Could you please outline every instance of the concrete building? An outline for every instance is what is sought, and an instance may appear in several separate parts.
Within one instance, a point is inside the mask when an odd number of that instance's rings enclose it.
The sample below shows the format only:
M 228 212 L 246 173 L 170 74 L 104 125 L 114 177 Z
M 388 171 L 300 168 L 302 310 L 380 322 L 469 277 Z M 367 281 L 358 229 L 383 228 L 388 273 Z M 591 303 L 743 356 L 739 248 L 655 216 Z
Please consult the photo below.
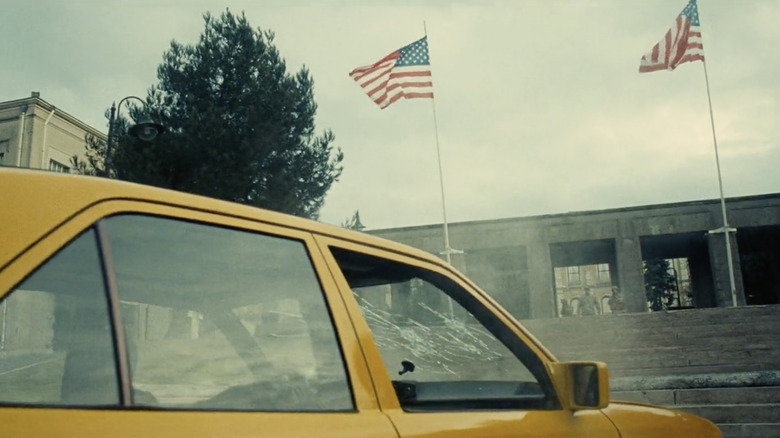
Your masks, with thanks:
M 611 312 L 607 303 L 613 285 L 620 286 L 628 312 L 648 312 L 643 271 L 644 261 L 656 259 L 668 260 L 670 273 L 677 279 L 679 293 L 670 304 L 677 308 L 732 307 L 732 298 L 724 232 L 711 232 L 722 227 L 720 199 L 529 217 L 456 223 L 448 225 L 451 246 L 465 253 L 452 256 L 452 263 L 520 319 L 543 318 L 562 316 L 562 302 L 575 303 L 585 286 L 594 291 L 604 313 Z M 730 234 L 738 305 L 780 303 L 780 193 L 726 199 L 729 223 L 737 231 Z M 411 245 L 438 255 L 444 248 L 442 225 L 430 225 L 404 228 L 376 230 L 369 233 Z
M 55 107 L 41 98 L 39 93 L 33 92 L 31 97 L 0 103 L 0 165 L 5 166 L 45 169 L 61 172 L 69 172 L 71 167 L 71 157 L 78 156 L 80 160 L 85 158 L 85 135 L 90 134 L 105 141 L 106 135 L 67 113 Z

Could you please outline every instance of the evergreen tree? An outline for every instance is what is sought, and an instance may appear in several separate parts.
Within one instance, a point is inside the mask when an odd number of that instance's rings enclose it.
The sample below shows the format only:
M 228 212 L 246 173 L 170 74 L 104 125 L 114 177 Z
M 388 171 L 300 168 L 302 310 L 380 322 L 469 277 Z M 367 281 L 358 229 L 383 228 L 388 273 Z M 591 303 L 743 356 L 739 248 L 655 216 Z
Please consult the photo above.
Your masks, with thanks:
M 316 136 L 314 119 L 317 107 L 313 94 L 313 81 L 306 67 L 291 75 L 275 46 L 273 32 L 252 28 L 243 13 L 239 17 L 227 10 L 218 17 L 204 14 L 205 28 L 197 44 L 187 45 L 173 41 L 158 69 L 158 84 L 149 89 L 145 107 L 131 106 L 129 115 L 137 121 L 145 115 L 165 126 L 167 132 L 149 144 L 126 135 L 127 122 L 120 118 L 111 157 L 112 177 L 184 191 L 256 206 L 316 219 L 326 193 L 341 174 L 343 154 L 332 146 L 334 135 L 328 130 Z M 79 167 L 88 172 L 102 174 L 102 153 L 106 146 L 95 139 L 88 139 L 88 161 Z
M 644 262 L 644 280 L 646 292 L 646 297 L 651 310 L 658 311 L 668 309 L 673 303 L 677 286 L 676 278 L 669 272 L 670 268 L 669 261 L 665 259 L 651 259 Z

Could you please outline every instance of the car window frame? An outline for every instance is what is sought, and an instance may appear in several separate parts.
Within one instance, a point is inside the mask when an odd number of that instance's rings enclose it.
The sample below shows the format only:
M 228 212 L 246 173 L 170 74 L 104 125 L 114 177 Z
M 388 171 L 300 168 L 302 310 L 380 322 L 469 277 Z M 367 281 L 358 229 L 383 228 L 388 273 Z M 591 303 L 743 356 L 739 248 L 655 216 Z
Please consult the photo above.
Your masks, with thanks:
M 1 288 L 0 301 L 10 298 L 12 294 L 25 290 L 20 288 L 28 279 L 33 277 L 39 272 L 46 269 L 47 265 L 65 249 L 70 245 L 86 235 L 91 233 L 92 248 L 98 264 L 94 266 L 95 272 L 100 278 L 102 289 L 104 309 L 110 332 L 107 337 L 110 341 L 109 347 L 114 368 L 113 373 L 116 380 L 117 397 L 114 404 L 101 404 L 97 405 L 81 404 L 70 405 L 66 404 L 26 403 L 2 402 L 1 406 L 5 408 L 16 407 L 63 409 L 75 407 L 81 409 L 113 409 L 122 407 L 123 391 L 120 374 L 121 370 L 120 354 L 116 340 L 116 329 L 111 310 L 111 300 L 105 278 L 105 268 L 98 228 L 95 223 L 84 228 L 76 227 L 69 227 L 68 231 L 75 230 L 75 234 L 68 234 L 56 229 L 46 234 L 56 236 L 35 253 L 45 254 L 44 259 L 35 259 L 25 252 L 14 263 L 20 259 L 26 262 L 33 260 L 33 265 L 23 264 L 30 267 L 26 270 L 9 265 L 8 268 L 13 268 L 10 275 L 3 275 L 7 280 L 11 280 L 9 288 Z M 21 271 L 23 276 L 16 278 L 11 275 Z M 35 244 L 42 243 L 46 239 L 39 239 Z
M 104 229 L 101 233 L 101 221 L 115 215 L 134 214 L 154 216 L 253 233 L 260 233 L 301 242 L 307 253 L 324 298 L 325 304 L 333 325 L 355 411 L 378 409 L 378 402 L 362 351 L 341 295 L 311 231 L 279 222 L 259 219 L 255 217 L 189 205 L 168 204 L 151 201 L 127 199 L 109 199 L 87 206 L 38 239 L 6 266 L 3 280 L 0 284 L 0 300 L 10 293 L 30 275 L 43 265 L 55 254 L 86 230 L 95 230 L 111 317 L 113 348 L 118 358 L 117 371 L 120 381 L 120 402 L 117 409 L 138 409 L 133 406 L 127 347 L 122 334 L 122 321 L 119 301 L 116 296 L 116 286 L 110 267 L 111 261 L 103 258 L 108 248 Z M 31 407 L 59 409 L 66 409 L 66 406 L 36 406 Z M 164 407 L 163 411 L 176 411 Z M 251 411 L 261 413 L 265 411 Z
M 433 262 L 426 257 L 415 256 L 412 252 L 407 253 L 388 248 L 328 236 L 316 235 L 315 238 L 325 254 L 330 265 L 361 342 L 371 374 L 375 384 L 381 408 L 385 410 L 399 410 L 411 413 L 417 412 L 402 407 L 392 383 L 392 379 L 384 363 L 381 353 L 375 343 L 370 329 L 346 279 L 342 274 L 337 260 L 330 250 L 331 247 L 372 256 L 407 265 L 445 277 L 464 290 L 480 307 L 480 311 L 488 312 L 494 317 L 496 322 L 509 331 L 517 341 L 522 343 L 526 349 L 537 357 L 541 365 L 537 372 L 545 374 L 541 378 L 554 409 L 561 409 L 562 404 L 550 372 L 549 364 L 557 360 L 525 329 L 494 300 L 455 270 L 442 262 Z

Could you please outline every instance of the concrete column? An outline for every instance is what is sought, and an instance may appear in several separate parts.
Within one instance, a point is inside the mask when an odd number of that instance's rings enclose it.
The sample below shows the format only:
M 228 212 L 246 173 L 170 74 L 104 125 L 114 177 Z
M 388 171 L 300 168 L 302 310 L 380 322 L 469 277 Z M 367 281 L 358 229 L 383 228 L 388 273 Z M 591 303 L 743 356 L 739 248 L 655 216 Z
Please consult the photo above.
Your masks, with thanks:
M 528 252 L 528 274 L 530 314 L 530 319 L 535 319 L 556 317 L 556 307 L 554 291 L 554 275 L 548 242 L 536 241 L 527 246 Z
M 718 307 L 729 307 L 733 306 L 733 301 L 729 277 L 729 268 L 726 247 L 723 232 L 717 233 L 708 233 L 708 246 L 715 293 L 715 305 Z M 746 302 L 745 299 L 737 241 L 735 231 L 729 234 L 734 271 L 734 275 L 737 303 L 738 306 L 744 306 Z
M 638 237 L 626 232 L 623 236 L 618 236 L 615 243 L 616 253 L 616 261 L 618 274 L 619 286 L 624 296 L 627 311 L 635 313 L 640 312 L 647 312 L 647 301 L 645 293 L 641 249 Z
M 691 254 L 688 260 L 691 277 L 691 285 L 693 290 L 695 307 L 700 308 L 708 308 L 717 307 L 715 300 L 715 295 L 713 281 L 713 277 L 710 264 L 710 258 L 706 251 L 705 247 L 703 252 L 696 251 L 695 253 Z

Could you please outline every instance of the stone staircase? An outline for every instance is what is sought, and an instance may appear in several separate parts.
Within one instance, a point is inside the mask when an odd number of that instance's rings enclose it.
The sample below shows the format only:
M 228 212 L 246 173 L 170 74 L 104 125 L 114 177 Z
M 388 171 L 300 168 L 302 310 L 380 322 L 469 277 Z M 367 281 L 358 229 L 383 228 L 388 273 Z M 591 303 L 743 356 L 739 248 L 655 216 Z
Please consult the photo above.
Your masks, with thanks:
M 731 308 L 696 309 L 642 314 L 627 314 L 529 320 L 520 321 L 561 360 L 597 360 L 606 362 L 610 371 L 612 399 L 645 402 L 690 412 L 709 419 L 719 426 L 726 438 L 780 438 L 780 305 Z
M 642 379 L 642 385 L 626 380 L 617 379 L 616 386 L 612 392 L 612 399 L 634 401 L 655 404 L 685 411 L 707 418 L 719 426 L 725 437 L 766 438 L 780 438 L 780 373 L 708 374 L 705 386 L 695 375 L 690 379 L 674 378 L 675 384 L 652 384 L 653 380 L 663 381 L 665 379 Z M 741 386 L 757 384 L 760 386 Z

